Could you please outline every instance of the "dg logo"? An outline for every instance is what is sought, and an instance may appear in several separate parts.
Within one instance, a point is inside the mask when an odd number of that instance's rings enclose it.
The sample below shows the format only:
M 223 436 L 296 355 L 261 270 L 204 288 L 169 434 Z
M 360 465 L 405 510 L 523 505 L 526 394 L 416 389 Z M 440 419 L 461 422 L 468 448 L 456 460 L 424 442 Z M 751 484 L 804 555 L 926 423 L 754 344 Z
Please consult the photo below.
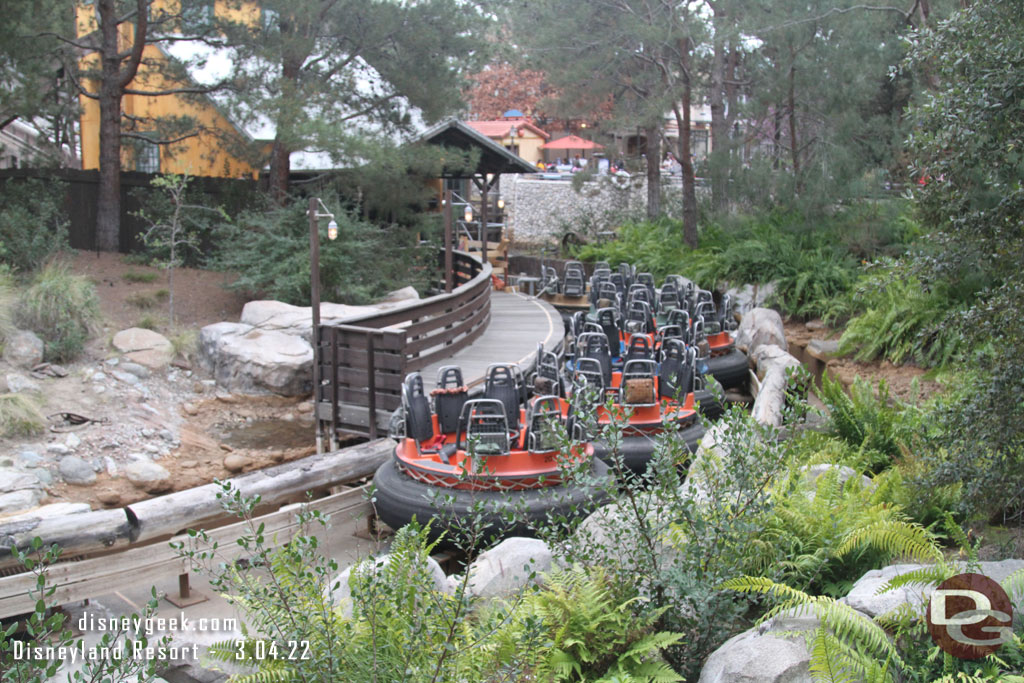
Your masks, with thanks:
M 981 658 L 996 651 L 1003 643 L 1012 640 L 1012 604 L 1008 595 L 997 582 L 983 575 L 972 573 L 964 573 L 952 577 L 941 584 L 931 594 L 927 615 L 928 628 L 933 639 L 941 649 L 958 658 L 972 660 Z

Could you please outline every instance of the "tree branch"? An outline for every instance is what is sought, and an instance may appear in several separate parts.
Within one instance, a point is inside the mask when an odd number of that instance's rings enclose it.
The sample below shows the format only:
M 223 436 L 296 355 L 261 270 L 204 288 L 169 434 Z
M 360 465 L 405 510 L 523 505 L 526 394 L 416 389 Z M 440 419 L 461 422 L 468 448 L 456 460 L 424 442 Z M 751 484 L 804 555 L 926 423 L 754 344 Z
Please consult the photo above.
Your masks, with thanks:
M 172 139 L 154 139 L 142 133 L 138 133 L 127 131 L 121 131 L 121 137 L 143 140 L 152 144 L 161 145 L 168 145 L 177 143 L 190 138 L 196 137 L 200 134 L 199 131 L 194 131 Z
M 818 16 L 797 19 L 773 26 L 765 27 L 757 30 L 760 32 L 769 32 L 786 28 L 807 23 L 815 23 L 823 20 L 833 15 L 839 15 L 857 11 L 881 11 L 894 12 L 899 14 L 904 18 L 905 22 L 908 19 L 906 11 L 900 8 L 888 6 L 855 5 L 847 8 L 833 8 Z

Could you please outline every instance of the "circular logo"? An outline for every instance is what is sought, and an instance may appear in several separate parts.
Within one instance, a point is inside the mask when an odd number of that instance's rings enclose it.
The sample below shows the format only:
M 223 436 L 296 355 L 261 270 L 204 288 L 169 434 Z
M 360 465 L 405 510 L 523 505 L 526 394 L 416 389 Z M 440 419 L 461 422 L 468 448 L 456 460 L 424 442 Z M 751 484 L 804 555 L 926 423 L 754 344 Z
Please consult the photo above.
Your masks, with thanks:
M 958 658 L 971 660 L 980 659 L 994 652 L 1004 643 L 1012 639 L 1012 604 L 1008 595 L 996 581 L 983 575 L 972 573 L 965 573 L 951 577 L 938 586 L 931 594 L 926 617 L 929 631 L 933 639 L 942 650 Z

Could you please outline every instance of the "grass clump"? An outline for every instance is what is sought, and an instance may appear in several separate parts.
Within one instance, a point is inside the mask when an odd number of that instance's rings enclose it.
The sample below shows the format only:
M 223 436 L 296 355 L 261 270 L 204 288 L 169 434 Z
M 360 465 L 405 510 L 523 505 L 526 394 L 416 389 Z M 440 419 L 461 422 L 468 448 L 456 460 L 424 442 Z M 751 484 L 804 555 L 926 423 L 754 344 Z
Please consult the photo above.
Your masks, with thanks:
M 148 314 L 143 316 L 135 323 L 134 327 L 155 331 L 157 330 L 159 324 L 157 320 L 154 316 Z
M 0 348 L 1 350 L 7 338 L 15 331 L 14 314 L 17 298 L 13 279 L 9 271 L 0 265 Z
M 189 361 L 195 354 L 198 348 L 198 334 L 196 330 L 186 329 L 167 336 L 172 345 L 173 351 L 175 356 Z
M 125 281 L 131 283 L 152 283 L 159 277 L 159 273 L 146 272 L 128 271 L 122 276 Z
M 65 261 L 52 260 L 37 272 L 22 297 L 17 312 L 16 319 L 20 326 L 32 330 L 44 340 L 44 360 L 67 363 L 80 355 L 99 318 L 99 302 L 94 285 L 86 278 L 73 274 Z
M 41 431 L 45 425 L 45 418 L 41 411 L 38 401 L 35 397 L 22 393 L 6 393 L 0 395 L 0 437 L 30 436 Z

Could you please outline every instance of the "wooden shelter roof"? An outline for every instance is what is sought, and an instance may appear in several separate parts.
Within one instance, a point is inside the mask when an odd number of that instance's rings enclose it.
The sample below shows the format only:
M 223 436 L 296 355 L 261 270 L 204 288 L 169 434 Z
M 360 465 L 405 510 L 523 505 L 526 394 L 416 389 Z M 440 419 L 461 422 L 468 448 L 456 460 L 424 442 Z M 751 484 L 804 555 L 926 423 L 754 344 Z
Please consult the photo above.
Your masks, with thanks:
M 480 159 L 472 174 L 467 176 L 464 169 L 452 170 L 445 169 L 442 173 L 442 177 L 469 177 L 476 175 L 514 173 L 535 173 L 539 170 L 533 165 L 465 123 L 455 119 L 449 119 L 435 125 L 420 135 L 417 139 L 428 144 L 434 144 L 466 150 L 476 148 L 480 150 Z

